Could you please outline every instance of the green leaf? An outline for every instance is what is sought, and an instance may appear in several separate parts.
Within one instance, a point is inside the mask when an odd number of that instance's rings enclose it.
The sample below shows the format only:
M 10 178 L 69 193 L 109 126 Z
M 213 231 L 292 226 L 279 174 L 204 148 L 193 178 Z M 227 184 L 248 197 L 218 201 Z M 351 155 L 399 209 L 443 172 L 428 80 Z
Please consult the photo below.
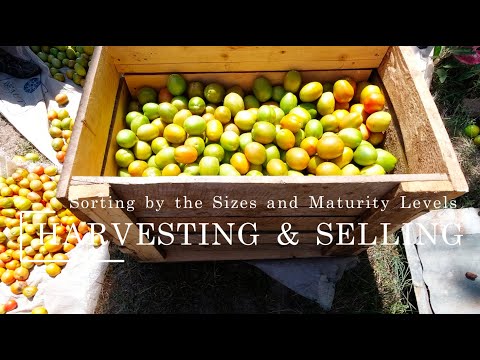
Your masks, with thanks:
M 459 47 L 461 48 L 451 49 L 452 54 L 457 55 L 471 55 L 475 54 L 475 53 L 471 47 Z
M 442 68 L 439 68 L 435 71 L 439 79 L 440 83 L 444 83 L 447 77 L 447 72 L 446 70 Z
M 479 72 L 480 70 L 480 64 L 474 64 L 476 65 L 472 65 L 471 68 L 473 71 Z
M 450 63 L 442 64 L 441 67 L 445 69 L 457 68 L 461 66 L 459 65 L 457 61 L 456 63 Z
M 434 49 L 433 57 L 437 57 L 439 56 L 441 52 L 443 47 L 441 46 L 435 46 Z
M 465 71 L 465 72 L 461 74 L 457 77 L 457 81 L 461 81 L 466 80 L 476 75 L 476 72 L 472 71 Z

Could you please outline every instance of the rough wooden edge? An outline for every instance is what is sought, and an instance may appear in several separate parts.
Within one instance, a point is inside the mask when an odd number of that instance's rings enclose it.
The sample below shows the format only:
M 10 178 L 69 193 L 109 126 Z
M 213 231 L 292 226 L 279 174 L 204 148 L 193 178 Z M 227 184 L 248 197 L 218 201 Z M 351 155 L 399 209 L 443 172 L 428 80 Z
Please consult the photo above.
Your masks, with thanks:
M 57 188 L 57 197 L 66 207 L 68 203 L 68 190 L 70 183 L 76 152 L 81 134 L 82 128 L 83 126 L 82 121 L 76 121 L 72 133 L 69 146 L 71 150 L 67 152 L 62 168 L 62 172 L 60 178 Z M 96 46 L 92 57 L 84 88 L 77 113 L 76 119 L 80 120 L 85 118 L 85 114 L 87 109 L 87 104 L 94 85 L 94 79 L 97 72 L 99 61 L 101 56 L 104 56 L 104 51 L 102 46 Z
M 248 247 L 237 249 L 233 249 L 229 251 L 219 251 L 216 249 L 206 249 L 202 251 L 190 249 L 185 246 L 179 247 L 181 246 L 169 246 L 167 250 L 167 256 L 164 262 L 182 262 L 205 261 L 223 261 L 254 260 L 277 259 L 309 258 L 316 257 L 323 257 L 323 249 L 320 245 L 318 248 L 303 248 L 300 246 L 293 246 L 276 249 L 261 249 L 253 250 Z
M 199 46 L 121 46 L 109 46 L 108 49 L 119 72 L 126 73 L 131 72 L 135 73 L 146 72 L 150 73 L 161 72 L 181 72 L 256 71 L 289 70 L 293 68 L 299 70 L 359 68 L 374 68 L 378 66 L 389 46 Z
M 438 168 L 446 168 L 453 188 L 456 194 L 462 194 L 468 192 L 468 186 L 441 117 L 427 85 L 422 75 L 415 66 L 415 61 L 413 52 L 409 47 L 395 46 L 389 49 L 378 69 L 378 72 L 387 90 L 390 94 L 398 91 L 408 91 L 408 96 L 403 96 L 399 95 L 391 98 L 394 109 L 398 116 L 399 108 L 407 109 L 408 108 L 413 109 L 418 112 L 418 116 L 425 116 L 428 118 L 436 144 L 444 162 L 443 164 L 438 164 Z M 403 79 L 402 81 L 410 85 L 407 89 L 397 89 L 399 76 Z M 422 154 L 423 157 L 429 154 Z
M 102 166 L 101 175 L 104 176 L 106 172 L 109 173 L 114 171 L 111 168 L 113 162 L 116 165 L 114 158 L 115 157 L 115 153 L 119 148 L 116 142 L 115 138 L 116 134 L 119 130 L 116 129 L 119 127 L 124 128 L 125 111 L 120 107 L 125 105 L 121 105 L 121 102 L 125 101 L 127 98 L 128 89 L 124 78 L 122 77 L 119 84 L 115 100 L 114 110 L 112 116 L 110 127 L 107 140 L 105 146 L 104 157 Z
M 104 114 L 114 110 L 112 109 L 104 109 L 104 97 L 110 99 L 113 95 L 101 93 L 106 88 L 118 88 L 119 77 L 108 53 L 103 47 L 100 46 L 95 48 L 89 71 L 87 76 L 86 83 L 79 106 L 70 142 L 71 151 L 67 151 L 66 159 L 63 166 L 60 180 L 57 190 L 57 196 L 63 203 L 67 197 L 68 189 L 72 175 L 81 171 L 83 161 L 92 161 L 92 159 L 84 159 L 85 155 L 81 150 L 85 145 L 83 142 L 90 139 L 89 136 L 96 137 L 97 143 L 103 134 L 98 132 L 109 129 L 107 121 L 111 120 L 110 116 L 106 121 Z M 97 165 L 96 161 L 90 170 L 86 173 L 90 175 L 100 175 L 102 163 L 101 160 Z M 88 109 L 102 112 L 100 114 L 88 113 Z M 99 171 L 94 171 L 97 166 Z M 87 152 L 92 153 L 89 148 Z
M 331 176 L 303 177 L 300 182 L 297 177 L 282 176 L 274 177 L 245 177 L 227 176 L 209 177 L 205 176 L 177 177 L 173 176 L 157 177 L 106 177 L 84 176 L 73 176 L 71 183 L 72 185 L 99 184 L 103 183 L 129 185 L 162 184 L 193 184 L 206 183 L 243 184 L 335 184 L 340 182 L 353 184 L 364 183 L 384 183 L 395 182 L 402 183 L 426 181 L 434 183 L 448 181 L 448 176 L 445 174 L 387 174 L 385 175 L 359 176 Z

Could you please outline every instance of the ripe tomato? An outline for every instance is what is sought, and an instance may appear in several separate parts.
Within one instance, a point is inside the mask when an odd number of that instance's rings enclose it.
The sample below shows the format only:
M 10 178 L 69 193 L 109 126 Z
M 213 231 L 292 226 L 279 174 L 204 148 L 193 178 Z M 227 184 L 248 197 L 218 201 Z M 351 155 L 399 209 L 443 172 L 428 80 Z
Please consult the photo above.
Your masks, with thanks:
M 377 111 L 379 111 L 383 110 L 385 103 L 385 98 L 383 94 L 381 93 L 373 92 L 365 96 L 363 103 L 364 107 L 364 111 L 369 114 L 371 114 Z
M 333 90 L 333 94 L 335 98 L 335 100 L 339 103 L 347 103 L 351 101 L 354 95 L 354 89 L 352 85 L 346 80 L 339 80 L 334 83 Z
M 294 147 L 294 148 L 289 149 L 286 154 L 286 162 L 288 166 L 292 169 L 300 171 L 306 169 L 310 160 L 310 159 L 309 155 L 306 150 L 303 149 L 298 147 Z
M 10 299 L 5 303 L 4 308 L 6 312 L 9 312 L 17 308 L 18 306 L 17 302 L 14 299 Z

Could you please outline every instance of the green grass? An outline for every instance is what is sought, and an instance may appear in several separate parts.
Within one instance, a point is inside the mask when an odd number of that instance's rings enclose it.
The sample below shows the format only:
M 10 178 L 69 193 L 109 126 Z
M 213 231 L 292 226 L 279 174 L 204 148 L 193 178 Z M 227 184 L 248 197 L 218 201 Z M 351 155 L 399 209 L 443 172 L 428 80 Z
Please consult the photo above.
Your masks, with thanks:
M 468 183 L 470 191 L 457 199 L 457 207 L 480 207 L 480 167 L 478 163 L 480 156 L 480 148 L 476 147 L 473 142 L 464 135 L 464 128 L 468 125 L 478 123 L 478 116 L 473 115 L 472 110 L 467 107 L 463 99 L 480 99 L 480 68 L 459 63 L 452 55 L 451 51 L 447 46 L 436 61 L 435 70 L 432 82 L 431 90 L 453 144 L 458 159 Z
M 49 163 L 48 159 L 40 152 L 28 141 L 24 138 L 22 134 L 18 131 L 0 114 L 0 130 L 3 136 L 2 139 L 2 143 L 0 146 L 0 153 L 10 159 L 17 155 L 24 155 L 29 152 L 37 153 L 39 156 L 39 163 Z
M 216 262 L 196 262 L 161 264 L 153 264 L 139 263 L 130 257 L 120 252 L 116 245 L 110 245 L 111 259 L 124 259 L 126 263 L 109 265 L 96 311 L 98 313 L 235 313 L 303 314 L 326 313 L 318 304 L 297 294 L 248 263 L 240 261 Z M 360 263 L 354 268 L 346 272 L 338 283 L 331 313 L 410 313 L 416 311 L 409 301 L 411 284 L 405 258 L 400 246 L 377 246 L 369 249 L 359 256 Z

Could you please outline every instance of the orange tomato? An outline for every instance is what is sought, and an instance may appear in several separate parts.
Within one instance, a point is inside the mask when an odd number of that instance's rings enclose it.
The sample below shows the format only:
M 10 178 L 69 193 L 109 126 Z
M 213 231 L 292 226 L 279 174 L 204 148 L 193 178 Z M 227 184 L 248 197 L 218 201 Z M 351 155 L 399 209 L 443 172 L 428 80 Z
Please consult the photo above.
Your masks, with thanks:
M 39 266 L 43 265 L 44 255 L 40 253 L 38 253 L 34 256 L 33 260 L 34 258 L 34 263 Z
M 381 91 L 379 87 L 375 85 L 370 85 L 372 84 L 365 86 L 362 90 L 360 94 L 360 103 L 364 103 L 365 98 L 369 95 L 373 93 L 381 93 Z
M 0 261 L 4 262 L 5 264 L 13 260 L 13 256 L 5 250 L 5 251 L 0 254 Z
M 65 151 L 58 151 L 56 154 L 56 156 L 57 160 L 61 163 L 63 163 L 66 155 Z
M 321 159 L 328 160 L 333 159 L 343 154 L 344 145 L 343 141 L 338 136 L 334 134 L 326 136 L 325 135 L 320 139 L 318 140 L 317 147 L 317 154 Z
M 257 142 L 251 142 L 246 145 L 244 153 L 246 157 L 249 162 L 256 165 L 260 165 L 264 163 L 266 159 L 266 152 L 265 147 L 261 144 Z
M 66 253 L 67 253 L 73 249 L 76 246 L 70 243 L 64 243 L 63 247 L 63 251 Z
M 282 160 L 278 159 L 271 159 L 268 163 L 266 167 L 266 168 L 268 175 L 273 176 L 287 176 L 288 174 L 288 168 L 287 166 Z
M 300 148 L 304 149 L 310 157 L 316 154 L 316 148 L 318 141 L 319 140 L 315 137 L 312 136 L 304 138 L 300 144 Z
M 336 101 L 340 103 L 347 103 L 351 101 L 354 95 L 354 89 L 352 85 L 346 80 L 338 80 L 334 83 L 333 90 L 333 94 L 335 98 Z
M 21 250 L 15 250 L 12 255 L 13 259 L 18 260 L 20 260 L 21 257 L 23 259 L 26 255 L 26 254 L 25 250 L 19 251 Z
M 379 111 L 383 110 L 385 103 L 385 98 L 383 94 L 381 93 L 373 92 L 365 96 L 363 103 L 365 112 L 369 114 L 371 114 L 377 111 Z
M 291 148 L 295 145 L 295 140 L 296 142 L 295 136 L 291 130 L 287 129 L 280 129 L 277 133 L 275 138 L 276 142 L 277 145 L 283 150 L 287 150 Z
M 88 232 L 89 231 L 89 227 L 88 227 L 87 223 L 82 221 L 83 222 L 79 222 L 81 223 L 79 224 L 77 229 L 80 234 L 84 234 Z
M 319 164 L 316 170 L 316 174 L 317 176 L 321 176 L 342 175 L 342 172 L 340 168 L 335 164 L 331 162 L 321 162 L 323 163 Z
M 23 290 L 27 287 L 27 283 L 24 281 L 15 281 L 10 287 L 11 292 L 16 295 L 18 295 L 22 294 Z
M 288 166 L 292 169 L 300 171 L 304 170 L 307 167 L 310 160 L 310 157 L 306 150 L 303 149 L 298 147 L 294 147 L 294 148 L 289 149 L 286 154 L 286 162 Z
M 303 119 L 296 115 L 292 113 L 286 115 L 281 119 L 280 124 L 281 125 L 283 129 L 287 129 L 291 131 L 291 132 L 295 134 L 296 133 L 302 128 L 303 124 Z
M 58 118 L 58 113 L 54 110 L 49 110 L 47 114 L 47 117 L 49 121 L 51 121 Z
M 357 103 L 358 104 L 353 104 L 350 108 L 350 112 L 356 112 L 361 114 L 363 122 L 365 122 L 368 117 L 369 114 L 365 112 L 363 104 Z
M 13 299 L 11 299 L 7 301 L 4 306 L 4 310 L 7 312 L 9 312 L 17 308 L 18 306 L 17 302 Z
M 372 132 L 382 132 L 386 131 L 392 119 L 392 116 L 387 112 L 383 111 L 379 111 L 372 114 L 367 118 L 366 125 L 368 129 Z
M 5 267 L 10 270 L 15 270 L 20 267 L 20 262 L 17 260 L 14 259 L 6 263 Z
M 175 148 L 174 152 L 174 156 L 175 160 L 179 163 L 188 164 L 195 162 L 198 156 L 198 152 L 197 151 L 193 146 L 186 145 L 182 145 Z
M 362 123 L 359 128 L 362 134 L 362 139 L 364 140 L 368 140 L 369 136 L 370 136 L 370 132 L 364 123 Z
M 43 183 L 50 181 L 51 181 L 50 176 L 44 173 L 43 172 L 40 176 L 40 179 L 42 182 Z M 44 169 L 43 170 L 44 172 Z
M 182 126 L 175 124 L 171 124 L 167 125 L 164 130 L 163 137 L 169 142 L 173 144 L 182 144 L 186 140 L 187 136 L 186 132 Z
M 178 176 L 181 172 L 181 171 L 180 167 L 176 164 L 169 164 L 165 166 L 162 171 L 162 176 Z
M 10 285 L 15 282 L 14 270 L 8 269 L 1 275 L 1 280 L 4 284 L 9 285 Z
M 339 120 L 339 129 L 341 130 L 347 128 L 358 128 L 363 122 L 362 116 L 358 113 L 356 112 L 352 112 L 343 117 Z
M 66 226 L 68 223 L 67 224 L 68 220 L 69 217 L 65 215 L 66 216 L 62 216 L 61 219 L 60 218 L 62 224 Z
M 242 175 L 246 174 L 249 171 L 250 167 L 250 163 L 245 155 L 245 154 L 239 152 L 235 152 L 230 159 L 230 164 Z
M 58 253 L 54 255 L 53 256 L 53 260 L 55 260 L 57 265 L 61 267 L 64 267 L 67 263 L 68 259 L 69 260 L 68 256 L 62 253 Z
M 77 244 L 79 239 L 78 238 L 75 234 L 74 232 L 73 232 L 68 235 L 67 234 L 66 242 L 70 244 L 75 245 Z M 79 236 L 81 235 L 80 233 Z

